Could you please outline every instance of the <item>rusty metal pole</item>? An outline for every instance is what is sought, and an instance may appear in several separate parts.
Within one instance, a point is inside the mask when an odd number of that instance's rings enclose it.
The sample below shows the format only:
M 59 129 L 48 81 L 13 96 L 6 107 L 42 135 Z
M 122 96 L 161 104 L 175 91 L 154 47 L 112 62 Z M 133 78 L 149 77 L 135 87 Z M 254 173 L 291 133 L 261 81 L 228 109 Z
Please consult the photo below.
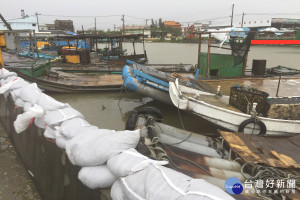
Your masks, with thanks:
M 30 46 L 33 56 L 33 60 L 35 64 L 35 59 L 34 50 L 32 42 L 33 42 L 32 39 L 32 34 L 30 30 L 29 34 L 30 42 Z
M 210 53 L 211 39 L 211 33 L 209 33 L 208 43 L 207 58 L 206 74 L 206 77 L 210 76 L 209 75 L 209 69 L 210 57 Z
M 37 41 L 36 37 L 35 30 L 33 30 L 34 39 L 36 51 L 37 53 L 37 60 L 40 60 L 38 49 Z
M 243 68 L 242 75 L 243 76 L 245 76 L 246 67 L 248 56 L 248 52 L 247 52 L 244 58 Z
M 135 58 L 136 54 L 135 45 L 135 41 L 134 39 L 133 44 L 134 56 Z
M 199 36 L 198 47 L 198 68 L 200 71 L 200 60 L 201 62 L 200 58 L 201 60 L 200 55 L 201 51 L 202 39 L 202 35 L 200 32 Z
M 276 97 L 278 97 L 279 90 L 280 86 L 281 79 L 281 75 L 280 74 L 278 84 L 277 88 Z

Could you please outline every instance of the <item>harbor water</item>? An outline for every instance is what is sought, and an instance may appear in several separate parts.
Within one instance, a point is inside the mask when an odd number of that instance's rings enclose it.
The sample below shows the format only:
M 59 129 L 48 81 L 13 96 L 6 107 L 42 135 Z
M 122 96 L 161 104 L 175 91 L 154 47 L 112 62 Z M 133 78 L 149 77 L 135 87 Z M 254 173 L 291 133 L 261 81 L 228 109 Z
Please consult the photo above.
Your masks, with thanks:
M 216 133 L 216 126 L 190 113 L 179 111 L 173 106 L 154 101 L 150 98 L 146 98 L 138 94 L 124 91 L 120 92 L 104 92 L 92 93 L 70 94 L 49 94 L 59 101 L 68 103 L 83 114 L 90 123 L 101 128 L 120 130 L 124 129 L 130 110 L 144 106 L 151 106 L 156 107 L 162 111 L 164 118 L 163 122 L 170 125 L 199 133 L 212 135 Z M 197 64 L 197 56 L 198 44 L 160 43 L 145 43 L 145 46 L 150 64 L 177 64 L 181 63 L 190 64 Z M 247 67 L 251 68 L 253 59 L 267 59 L 267 67 L 274 67 L 280 65 L 300 69 L 300 46 L 252 46 L 248 58 Z M 230 51 L 213 48 L 211 52 L 218 53 L 230 53 Z M 126 48 L 129 55 L 132 51 L 132 46 L 125 43 L 124 48 Z M 136 45 L 137 53 L 142 52 L 143 48 L 142 44 Z M 206 51 L 207 45 L 203 43 L 202 51 Z

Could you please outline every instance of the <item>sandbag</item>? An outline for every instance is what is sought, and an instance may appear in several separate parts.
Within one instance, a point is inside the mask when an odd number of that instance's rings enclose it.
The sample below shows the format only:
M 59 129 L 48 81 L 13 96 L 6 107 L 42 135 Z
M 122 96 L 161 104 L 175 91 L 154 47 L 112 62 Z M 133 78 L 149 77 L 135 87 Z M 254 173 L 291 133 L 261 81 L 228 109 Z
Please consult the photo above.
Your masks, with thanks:
M 20 98 L 17 98 L 15 102 L 15 105 L 19 107 L 24 107 L 25 102 Z
M 20 88 L 10 91 L 10 93 L 14 101 L 16 101 L 19 97 L 20 99 L 20 94 L 22 90 L 22 88 Z M 27 102 L 25 101 L 24 101 L 21 97 L 22 101 Z
M 55 125 L 60 125 L 61 122 L 74 118 L 84 118 L 82 114 L 76 110 L 71 107 L 68 107 L 54 111 L 46 111 L 45 120 L 45 121 L 48 125 L 52 125 L 57 126 Z
M 16 78 L 17 74 L 15 72 L 11 72 L 5 69 L 6 68 L 1 68 L 0 73 L 0 79 L 5 79 L 11 76 L 15 76 Z
M 78 178 L 83 184 L 92 189 L 103 188 L 107 188 L 111 187 L 113 183 L 117 180 L 117 177 L 112 174 L 106 165 L 105 163 L 104 165 L 98 166 L 84 167 L 80 170 L 78 174 Z
M 52 126 L 47 125 L 44 132 L 44 137 L 46 138 L 55 139 L 56 137 L 56 135 L 55 130 L 56 132 L 55 128 L 51 127 Z
M 65 137 L 70 139 L 77 135 L 81 133 L 84 133 L 90 130 L 98 130 L 98 127 L 90 125 L 87 121 L 81 118 L 75 118 L 62 122 L 61 126 L 60 124 L 59 132 Z
M 101 133 L 97 132 L 86 134 L 80 134 L 76 136 L 69 141 L 66 146 L 66 152 L 71 163 L 75 165 L 84 166 L 92 166 L 101 165 L 105 163 L 111 157 L 121 152 L 130 148 L 135 148 L 138 143 L 140 136 L 140 130 L 133 131 L 121 131 L 99 134 Z
M 122 186 L 120 182 L 120 180 L 116 180 L 113 184 L 111 188 L 111 192 L 110 193 L 112 200 L 126 200 L 125 196 L 124 195 L 122 190 Z
M 64 137 L 64 136 L 59 133 L 58 128 L 59 127 L 56 127 L 55 134 L 56 140 L 55 138 L 56 144 L 59 148 L 65 149 L 66 147 L 66 145 L 68 141 L 68 139 Z
M 14 125 L 16 133 L 20 133 L 26 129 L 30 124 L 31 119 L 36 117 L 40 117 L 44 114 L 44 110 L 39 106 L 35 104 L 34 105 L 34 106 L 29 108 L 29 110 L 28 111 L 18 115 L 14 123 Z
M 120 179 L 125 199 L 147 199 L 151 200 L 178 199 L 202 199 L 209 200 L 207 199 L 222 200 L 232 200 L 235 199 L 219 188 L 210 184 L 205 181 L 198 179 L 194 179 L 181 173 L 165 167 L 151 164 L 148 168 Z
M 22 88 L 27 86 L 31 83 L 29 83 L 21 78 L 19 76 L 18 79 L 20 81 L 16 82 L 10 86 L 10 90 L 12 90 L 10 91 Z
M 28 102 L 24 102 L 24 107 L 23 108 L 24 112 L 25 112 L 29 111 L 32 106 L 33 108 L 33 104 L 32 104 Z
M 43 93 L 39 99 L 37 103 L 39 105 L 45 110 L 50 111 L 61 109 L 69 106 L 68 104 L 62 103 L 47 95 Z
M 13 84 L 18 82 L 18 80 L 19 82 L 18 77 L 12 77 L 11 79 L 13 80 L 10 80 L 6 83 L 3 85 L 1 85 L 0 90 L 0 94 L 2 94 L 9 90 L 10 88 Z
M 21 98 L 25 101 L 30 102 L 34 104 L 36 104 L 40 98 L 42 94 L 41 90 L 38 88 L 36 83 L 31 83 L 33 84 L 30 84 L 22 88 L 22 89 L 19 96 Z
M 44 113 L 44 115 L 40 117 L 36 117 L 34 122 L 35 124 L 38 128 L 42 128 L 45 129 L 46 128 L 45 115 Z
M 180 198 L 178 199 L 183 200 L 212 200 L 210 199 L 219 200 L 234 200 L 234 198 L 229 195 L 224 191 L 219 188 L 218 187 L 211 184 L 202 179 L 192 179 L 188 188 L 188 192 L 183 196 Z
M 131 148 L 119 154 L 114 156 L 107 161 L 107 165 L 110 170 L 115 176 L 120 177 L 128 176 L 129 174 L 142 170 L 146 168 L 152 163 L 154 163 L 158 165 L 164 165 L 168 164 L 168 161 L 159 161 L 150 159 L 136 151 L 135 149 Z

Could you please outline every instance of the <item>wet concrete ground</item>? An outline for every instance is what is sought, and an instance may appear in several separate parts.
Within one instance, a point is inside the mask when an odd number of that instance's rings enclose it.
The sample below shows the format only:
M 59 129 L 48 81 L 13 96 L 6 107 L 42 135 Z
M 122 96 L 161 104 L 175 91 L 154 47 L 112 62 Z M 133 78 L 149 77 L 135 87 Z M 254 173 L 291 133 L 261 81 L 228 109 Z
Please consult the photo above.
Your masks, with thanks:
M 19 159 L 15 150 L 13 146 L 9 140 L 1 124 L 0 125 L 0 200 L 39 200 L 41 199 L 27 172 Z

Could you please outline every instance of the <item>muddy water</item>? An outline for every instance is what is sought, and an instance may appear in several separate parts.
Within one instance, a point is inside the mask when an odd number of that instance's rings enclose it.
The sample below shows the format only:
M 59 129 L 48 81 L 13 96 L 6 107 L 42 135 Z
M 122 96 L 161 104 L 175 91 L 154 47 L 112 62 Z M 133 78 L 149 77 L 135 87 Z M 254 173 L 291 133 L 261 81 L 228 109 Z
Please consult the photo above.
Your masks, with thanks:
M 146 98 L 134 93 L 128 93 L 124 92 L 120 94 L 119 92 L 102 92 L 98 93 L 70 94 L 49 94 L 58 100 L 63 102 L 67 102 L 85 115 L 86 119 L 91 123 L 99 127 L 120 130 L 124 129 L 127 118 L 132 109 L 140 107 L 144 105 L 158 107 L 163 113 L 165 123 L 181 128 L 182 127 L 178 111 L 175 107 L 154 101 L 150 101 Z M 197 44 L 185 44 L 163 43 L 146 43 L 145 46 L 146 46 L 149 62 L 154 64 L 159 63 L 187 63 L 196 64 L 197 60 Z M 277 47 L 255 46 L 251 48 L 247 65 L 251 68 L 252 64 L 252 59 L 267 59 L 267 67 L 271 67 L 279 65 L 288 66 L 298 69 L 300 69 L 300 47 Z M 186 112 L 180 111 L 180 113 L 184 127 L 188 130 L 201 133 L 215 133 L 215 126 L 198 117 Z M 131 44 L 125 44 L 124 46 L 129 54 L 132 52 L 132 48 Z M 137 44 L 137 53 L 141 53 L 143 49 L 142 44 Z M 212 52 L 231 53 L 225 50 L 224 50 L 213 49 Z M 201 50 L 205 51 L 207 47 L 204 43 Z

